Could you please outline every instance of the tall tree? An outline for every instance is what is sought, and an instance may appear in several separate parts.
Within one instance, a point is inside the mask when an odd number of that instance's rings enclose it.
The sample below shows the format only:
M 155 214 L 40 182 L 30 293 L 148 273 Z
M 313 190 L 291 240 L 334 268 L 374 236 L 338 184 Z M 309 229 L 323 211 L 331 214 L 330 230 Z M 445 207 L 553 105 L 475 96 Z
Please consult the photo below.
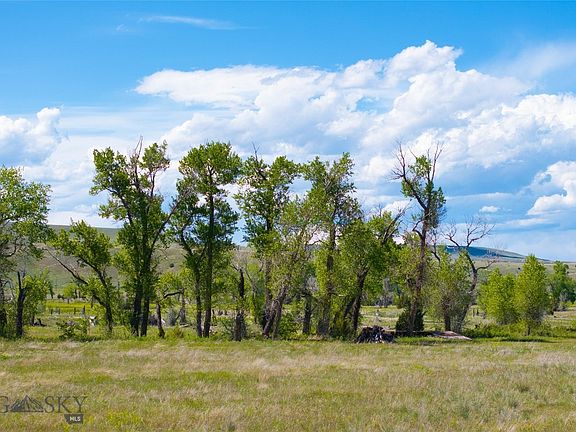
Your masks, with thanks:
M 515 304 L 520 320 L 525 324 L 526 330 L 526 334 L 529 335 L 532 329 L 542 323 L 545 314 L 550 304 L 550 299 L 546 284 L 547 280 L 546 270 L 543 264 L 540 263 L 534 255 L 529 255 L 526 259 L 521 271 L 516 277 L 515 300 Z
M 19 260 L 32 258 L 37 259 L 43 254 L 40 245 L 48 236 L 50 231 L 47 225 L 47 218 L 50 186 L 34 182 L 25 181 L 19 169 L 1 166 L 0 171 L 0 336 L 4 335 L 7 327 L 8 319 L 5 288 L 11 284 L 9 274 L 16 269 Z
M 420 209 L 413 216 L 414 225 L 412 229 L 419 237 L 419 251 L 417 273 L 411 288 L 412 296 L 410 300 L 410 306 L 407 331 L 410 335 L 415 329 L 416 318 L 423 310 L 422 292 L 426 279 L 427 252 L 430 233 L 437 228 L 445 212 L 445 199 L 442 189 L 435 185 L 435 180 L 438 160 L 442 151 L 440 145 L 436 145 L 433 149 L 429 149 L 426 155 L 416 156 L 412 154 L 414 160 L 411 164 L 408 160 L 408 155 L 400 144 L 396 155 L 397 163 L 392 172 L 394 179 L 401 181 L 402 191 L 405 196 L 415 201 Z
M 82 288 L 85 296 L 97 302 L 103 307 L 107 334 L 112 334 L 114 322 L 114 309 L 118 306 L 119 298 L 118 292 L 115 288 L 109 273 L 112 265 L 112 242 L 109 236 L 84 222 L 72 222 L 70 230 L 61 230 L 50 242 L 56 250 L 52 255 Z M 58 251 L 64 256 L 59 256 Z
M 565 309 L 566 302 L 574 302 L 576 299 L 576 283 L 568 274 L 568 265 L 559 261 L 555 261 L 553 268 L 553 272 L 549 278 L 550 292 L 552 299 L 552 306 L 553 310 Z
M 461 309 L 461 316 L 455 319 L 456 326 L 453 330 L 458 332 L 462 330 L 459 326 L 463 324 L 469 309 L 477 295 L 478 275 L 480 270 L 487 270 L 495 261 L 489 257 L 481 264 L 472 259 L 470 252 L 470 248 L 477 242 L 489 236 L 494 226 L 480 219 L 474 218 L 466 222 L 463 232 L 459 232 L 458 227 L 454 225 L 449 226 L 444 235 L 449 242 L 456 247 L 459 252 L 466 259 L 470 273 L 468 292 L 466 296 L 470 301 L 467 306 Z
M 473 299 L 470 290 L 470 265 L 468 260 L 466 251 L 461 251 L 454 261 L 444 247 L 435 252 L 437 259 L 436 265 L 432 267 L 430 280 L 426 287 L 427 296 L 426 297 L 427 308 L 431 313 L 435 317 L 444 321 L 444 330 L 460 332 L 464 324 L 467 312 Z
M 271 311 L 272 294 L 271 289 L 271 266 L 273 246 L 278 239 L 278 223 L 288 202 L 290 186 L 299 173 L 299 166 L 284 156 L 277 157 L 271 164 L 267 163 L 256 153 L 245 161 L 242 168 L 242 174 L 239 180 L 240 190 L 235 196 L 246 222 L 244 238 L 254 249 L 258 258 L 263 261 L 265 302 L 264 315 L 260 320 L 264 329 Z
M 485 283 L 482 284 L 479 291 L 478 303 L 482 309 L 500 325 L 514 324 L 518 319 L 518 314 L 515 305 L 515 278 L 512 274 L 503 275 L 497 267 L 489 275 Z
M 341 242 L 341 253 L 340 257 L 344 271 L 345 278 L 350 280 L 350 288 L 343 293 L 341 308 L 336 315 L 333 330 L 333 335 L 346 337 L 355 336 L 359 325 L 361 305 L 366 293 L 367 281 L 371 281 L 375 288 L 381 288 L 383 279 L 389 269 L 388 266 L 394 261 L 396 248 L 393 238 L 397 233 L 399 220 L 402 214 L 394 216 L 389 212 L 384 212 L 370 216 L 367 220 L 357 219 L 347 228 Z
M 309 201 L 296 198 L 287 204 L 278 223 L 278 232 L 279 236 L 273 247 L 273 255 L 271 275 L 271 280 L 274 294 L 269 317 L 263 331 L 263 335 L 277 337 L 279 331 L 283 308 L 289 294 L 295 292 L 306 284 L 309 273 L 308 264 L 312 254 L 311 242 L 316 233 L 316 226 L 315 222 L 316 212 Z
M 323 271 L 325 275 L 321 280 L 320 289 L 322 293 L 320 317 L 318 322 L 317 333 L 323 337 L 329 334 L 333 310 L 333 301 L 336 294 L 335 265 L 338 240 L 347 226 L 359 217 L 359 205 L 353 195 L 355 188 L 352 180 L 353 170 L 353 162 L 348 153 L 344 153 L 340 159 L 333 162 L 322 162 L 318 156 L 304 167 L 304 178 L 312 183 L 311 188 L 308 194 L 308 199 L 316 212 L 318 224 L 323 233 L 322 251 L 323 255 Z
M 215 260 L 233 247 L 232 239 L 238 217 L 226 200 L 227 196 L 226 188 L 233 184 L 240 173 L 241 163 L 240 157 L 233 152 L 230 143 L 211 142 L 190 150 L 180 161 L 180 171 L 183 177 L 178 183 L 179 197 L 195 195 L 198 205 L 187 208 L 190 213 L 180 215 L 177 229 L 179 233 L 178 237 L 187 252 L 187 260 L 205 259 L 203 297 L 204 318 L 203 337 L 209 337 L 212 315 L 212 300 L 214 280 L 214 268 Z
M 150 305 L 158 275 L 154 258 L 154 254 L 166 239 L 165 228 L 173 212 L 165 212 L 162 208 L 164 198 L 158 190 L 158 178 L 169 166 L 169 160 L 166 155 L 167 144 L 153 144 L 145 148 L 141 139 L 133 152 L 127 157 L 109 148 L 101 151 L 94 150 L 95 175 L 91 194 L 108 192 L 108 202 L 100 207 L 100 215 L 124 223 L 116 239 L 126 253 L 117 256 L 124 259 L 124 269 L 128 271 L 128 285 L 132 292 L 132 312 L 130 322 L 133 335 L 145 336 L 147 333 Z

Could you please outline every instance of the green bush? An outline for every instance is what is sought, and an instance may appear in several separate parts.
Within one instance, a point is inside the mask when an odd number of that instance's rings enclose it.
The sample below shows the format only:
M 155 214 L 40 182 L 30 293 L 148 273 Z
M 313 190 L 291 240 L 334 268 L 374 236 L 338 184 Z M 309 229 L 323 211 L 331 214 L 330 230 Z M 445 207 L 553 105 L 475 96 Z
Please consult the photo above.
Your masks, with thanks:
M 84 318 L 79 319 L 74 319 L 57 321 L 56 324 L 59 329 L 61 334 L 59 336 L 60 339 L 82 339 L 86 337 L 88 333 L 88 320 Z
M 402 312 L 398 318 L 396 325 L 396 331 L 408 331 L 409 327 L 410 310 L 407 308 L 402 311 Z M 414 331 L 424 331 L 424 314 L 422 311 L 418 311 L 415 318 Z

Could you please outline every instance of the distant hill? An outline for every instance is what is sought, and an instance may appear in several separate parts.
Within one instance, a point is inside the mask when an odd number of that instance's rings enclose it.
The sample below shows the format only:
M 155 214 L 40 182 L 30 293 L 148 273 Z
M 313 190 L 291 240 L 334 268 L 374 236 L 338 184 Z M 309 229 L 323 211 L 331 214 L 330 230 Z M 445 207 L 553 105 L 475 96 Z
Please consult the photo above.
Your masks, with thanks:
M 95 227 L 97 230 L 106 234 L 113 240 L 115 240 L 119 230 L 119 228 L 111 228 Z M 61 230 L 69 230 L 70 226 L 68 225 L 49 225 L 53 230 L 57 232 Z
M 496 249 L 492 248 L 480 247 L 471 246 L 468 250 L 469 253 L 472 258 L 481 260 L 494 259 L 501 261 L 522 262 L 525 260 L 526 256 L 513 252 Z M 458 254 L 459 250 L 456 246 L 445 245 L 447 251 L 454 255 Z M 549 261 L 547 260 L 538 258 L 541 261 Z

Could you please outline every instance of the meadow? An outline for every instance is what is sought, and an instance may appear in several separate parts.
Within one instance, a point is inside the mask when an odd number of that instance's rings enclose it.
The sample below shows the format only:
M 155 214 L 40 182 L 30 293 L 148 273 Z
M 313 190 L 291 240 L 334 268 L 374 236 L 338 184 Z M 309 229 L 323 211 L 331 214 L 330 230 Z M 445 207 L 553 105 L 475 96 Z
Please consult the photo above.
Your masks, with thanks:
M 87 341 L 60 341 L 55 327 L 30 327 L 24 340 L 16 341 L 0 340 L 0 412 L 9 410 L 9 405 L 27 395 L 43 403 L 46 397 L 71 396 L 64 405 L 73 413 L 76 406 L 73 396 L 87 398 L 82 402 L 83 424 L 67 424 L 64 412 L 0 413 L 0 430 L 15 431 L 419 431 L 576 431 L 576 339 L 543 337 L 475 339 L 471 341 L 453 341 L 434 338 L 400 338 L 391 344 L 355 344 L 350 342 L 311 340 L 289 340 L 279 341 L 252 339 L 234 343 L 221 334 L 209 340 L 196 339 L 191 329 L 168 329 L 166 340 L 159 339 L 153 328 L 147 338 L 134 339 L 120 326 L 112 339 L 102 339 L 97 328 L 93 328 Z M 386 325 L 397 317 L 398 309 L 369 307 L 363 310 L 367 322 Z M 548 319 L 548 325 L 554 327 L 573 326 L 576 310 L 571 309 Z M 81 304 L 70 304 L 77 309 Z

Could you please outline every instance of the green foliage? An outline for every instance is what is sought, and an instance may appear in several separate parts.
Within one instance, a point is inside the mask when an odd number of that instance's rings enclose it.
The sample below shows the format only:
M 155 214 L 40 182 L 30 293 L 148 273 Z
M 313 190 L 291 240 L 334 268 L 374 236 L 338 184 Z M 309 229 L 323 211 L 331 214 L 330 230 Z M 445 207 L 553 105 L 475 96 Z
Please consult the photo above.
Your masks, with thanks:
M 244 238 L 255 250 L 258 256 L 263 257 L 270 250 L 271 246 L 277 239 L 276 225 L 283 212 L 285 207 L 289 200 L 289 194 L 290 186 L 300 172 L 299 165 L 289 160 L 284 156 L 279 156 L 269 165 L 256 155 L 247 158 L 242 167 L 241 176 L 239 180 L 240 190 L 235 196 L 244 217 L 246 225 Z
M 154 290 L 155 281 L 157 277 L 157 260 L 155 256 L 159 245 L 165 245 L 166 237 L 165 227 L 171 216 L 162 209 L 163 197 L 158 191 L 158 176 L 168 168 L 170 162 L 166 155 L 167 144 L 154 144 L 144 148 L 141 140 L 134 152 L 127 157 L 109 148 L 101 151 L 94 149 L 94 162 L 96 172 L 90 194 L 108 193 L 108 202 L 100 207 L 100 215 L 122 221 L 123 225 L 118 234 L 117 240 L 124 252 L 117 255 L 116 259 L 127 277 L 126 287 L 130 290 L 131 302 L 133 306 L 131 320 L 132 333 L 136 335 L 145 335 L 147 331 L 149 307 Z
M 69 283 L 65 285 L 64 285 L 62 289 L 62 295 L 64 299 L 75 299 L 79 296 L 77 296 L 78 289 L 78 285 L 74 283 Z
M 56 324 L 60 332 L 59 338 L 64 340 L 75 339 L 83 339 L 87 336 L 88 332 L 88 328 L 89 324 L 87 319 L 83 318 L 78 319 L 58 320 Z
M 527 334 L 530 334 L 532 328 L 536 327 L 542 323 L 544 316 L 550 304 L 550 298 L 547 289 L 547 278 L 545 266 L 540 263 L 534 255 L 531 255 L 526 258 L 523 268 L 516 278 L 516 285 L 514 301 L 517 312 L 520 319 L 525 325 Z
M 469 262 L 464 252 L 460 253 L 457 259 L 453 260 L 448 252 L 443 247 L 438 253 L 439 260 L 431 269 L 429 281 L 425 288 L 426 301 L 427 309 L 433 317 L 443 321 L 445 329 L 460 332 L 463 328 L 465 316 L 473 300 L 470 290 L 470 282 L 469 278 L 470 270 Z
M 515 279 L 513 275 L 502 275 L 499 269 L 495 269 L 489 275 L 486 283 L 482 284 L 479 291 L 478 303 L 482 309 L 500 325 L 514 324 L 519 318 L 515 303 L 515 289 L 516 291 Z
M 72 222 L 69 230 L 62 230 L 51 239 L 51 243 L 54 248 L 62 253 L 63 257 L 57 259 L 61 264 L 71 275 L 76 284 L 67 284 L 64 289 L 64 298 L 75 298 L 78 288 L 85 297 L 98 302 L 105 309 L 104 318 L 108 333 L 112 332 L 114 317 L 117 313 L 120 301 L 118 292 L 113 283 L 109 273 L 113 260 L 112 251 L 113 245 L 109 236 L 84 222 Z
M 176 207 L 173 228 L 179 242 L 185 249 L 187 266 L 196 275 L 198 282 L 202 275 L 203 306 L 205 313 L 203 336 L 208 337 L 210 333 L 212 298 L 215 288 L 215 269 L 225 268 L 230 256 L 229 252 L 233 247 L 232 237 L 235 231 L 238 215 L 231 207 L 227 200 L 227 186 L 233 184 L 239 175 L 242 163 L 239 156 L 233 152 L 230 143 L 210 142 L 190 150 L 181 160 L 179 169 L 182 176 L 177 185 L 179 196 L 178 201 L 182 203 L 181 207 Z
M 411 326 L 410 319 L 410 309 L 409 304 L 401 313 L 399 316 L 395 327 L 396 331 L 406 332 L 410 331 Z M 417 311 L 415 317 L 414 323 L 412 325 L 412 331 L 424 331 L 424 313 L 421 311 Z
M 559 310 L 565 308 L 567 302 L 572 302 L 576 301 L 576 282 L 568 274 L 568 265 L 559 261 L 554 262 L 553 272 L 549 278 L 549 284 L 553 310 Z

